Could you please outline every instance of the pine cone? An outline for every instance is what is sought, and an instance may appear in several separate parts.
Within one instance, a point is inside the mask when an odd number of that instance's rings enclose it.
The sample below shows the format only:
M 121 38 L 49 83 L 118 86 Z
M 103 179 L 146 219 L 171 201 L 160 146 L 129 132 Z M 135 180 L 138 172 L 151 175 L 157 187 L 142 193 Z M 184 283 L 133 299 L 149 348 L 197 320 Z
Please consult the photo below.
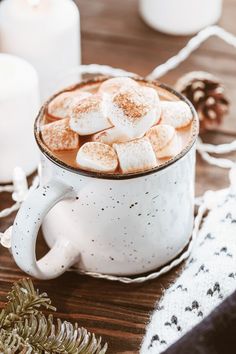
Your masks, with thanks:
M 223 118 L 229 110 L 229 102 L 225 95 L 225 91 L 224 87 L 218 78 L 206 72 L 197 71 L 195 72 L 191 72 L 185 75 L 177 81 L 176 86 L 176 90 L 180 92 L 187 97 L 194 106 L 199 115 L 200 123 L 200 130 L 201 132 L 212 129 L 217 126 L 221 124 Z

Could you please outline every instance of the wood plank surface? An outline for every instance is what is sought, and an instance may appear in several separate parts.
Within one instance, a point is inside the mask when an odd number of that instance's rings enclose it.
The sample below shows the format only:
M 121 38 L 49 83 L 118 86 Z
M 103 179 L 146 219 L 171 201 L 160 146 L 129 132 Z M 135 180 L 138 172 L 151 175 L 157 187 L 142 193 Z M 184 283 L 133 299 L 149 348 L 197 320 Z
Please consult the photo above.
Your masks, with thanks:
M 166 288 L 174 281 L 181 267 L 178 267 L 169 273 L 156 280 L 144 284 L 128 285 L 113 282 L 98 280 L 68 272 L 60 278 L 50 281 L 34 281 L 37 287 L 48 292 L 58 309 L 58 314 L 61 318 L 74 321 L 103 337 L 109 344 L 108 353 L 138 353 L 140 345 L 150 314 Z M 82 45 L 83 53 L 83 63 L 101 63 L 123 68 L 145 76 L 156 66 L 178 52 L 190 38 L 186 37 L 172 37 L 156 32 L 145 25 L 138 14 L 138 0 L 77 0 L 81 14 Z M 203 139 L 208 142 L 217 143 L 229 142 L 236 137 L 236 87 L 235 83 L 236 73 L 236 50 L 216 38 L 212 38 L 190 57 L 188 61 L 164 77 L 163 81 L 173 85 L 179 76 L 188 71 L 195 70 L 206 70 L 218 75 L 225 84 L 231 101 L 231 113 L 225 120 L 224 124 L 215 131 L 204 135 Z M 228 186 L 228 171 L 207 165 L 198 155 L 197 161 L 196 186 L 196 194 L 201 195 L 205 190 L 222 188 Z M 0 306 L 2 306 L 12 282 L 24 276 L 14 263 L 8 251 L 1 246 L 0 251 Z M 225 0 L 223 15 L 219 24 L 236 34 L 235 12 L 236 8 L 235 0 Z M 12 204 L 10 194 L 4 193 L 0 195 L 0 210 Z M 13 223 L 14 215 L 0 220 L 0 231 L 4 230 Z M 39 255 L 45 253 L 47 249 L 41 234 L 38 246 Z M 236 160 L 236 154 L 231 154 L 230 157 Z

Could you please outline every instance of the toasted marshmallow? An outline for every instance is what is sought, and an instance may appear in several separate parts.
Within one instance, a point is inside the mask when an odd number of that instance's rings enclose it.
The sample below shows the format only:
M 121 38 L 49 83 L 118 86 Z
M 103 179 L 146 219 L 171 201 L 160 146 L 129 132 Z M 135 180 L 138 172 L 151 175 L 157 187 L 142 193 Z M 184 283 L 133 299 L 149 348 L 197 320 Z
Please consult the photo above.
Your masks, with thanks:
M 77 154 L 76 161 L 79 166 L 83 169 L 90 171 L 109 173 L 114 172 L 118 165 L 118 161 L 117 156 L 113 148 L 105 144 L 97 142 L 87 142 L 80 148 Z
M 161 110 L 159 97 L 157 93 L 152 87 L 124 87 L 113 96 L 104 95 L 103 107 L 104 113 L 109 119 L 114 126 L 125 134 L 131 139 L 142 137 L 149 129 L 152 126 L 158 122 L 160 118 Z
M 112 125 L 103 113 L 102 108 L 102 97 L 96 94 L 91 96 L 80 101 L 77 105 L 73 107 L 71 111 L 70 126 L 72 130 L 76 132 L 80 135 L 90 135 L 108 128 L 112 127 Z
M 53 99 L 48 105 L 48 114 L 56 118 L 66 118 L 70 116 L 70 111 L 73 106 L 77 104 L 83 99 L 88 97 L 91 96 L 91 93 L 82 91 L 81 90 L 77 90 L 73 91 L 67 91 L 60 94 Z
M 157 162 L 156 157 L 151 144 L 148 138 L 144 137 L 145 138 L 136 139 L 125 143 L 115 144 L 113 146 L 117 153 L 120 166 L 122 173 L 128 173 L 141 172 L 152 168 L 157 166 Z
M 110 145 L 112 145 L 115 143 L 119 143 L 128 141 L 129 139 L 125 133 L 120 131 L 115 127 L 113 127 L 108 129 L 107 129 L 98 133 L 93 135 L 92 137 L 92 141 L 99 142 Z
M 150 141 L 157 158 L 166 158 L 175 156 L 180 152 L 181 148 L 181 143 L 174 128 L 172 126 L 163 124 L 152 127 L 147 133 L 146 136 Z
M 77 148 L 79 143 L 79 138 L 78 134 L 77 134 L 70 129 L 69 123 L 69 119 L 67 118 L 66 118 L 44 125 L 41 132 L 44 143 L 46 144 L 48 148 L 54 151 L 59 150 L 68 150 Z
M 128 87 L 138 87 L 139 85 L 136 81 L 130 78 L 126 77 L 116 77 L 107 80 L 102 83 L 99 88 L 99 93 L 104 94 L 104 93 L 113 95 L 114 94 L 121 89 L 121 87 L 125 86 Z
M 188 104 L 183 101 L 173 101 L 175 102 L 167 101 L 162 101 L 161 104 L 162 113 L 161 116 L 161 124 L 167 124 L 172 126 L 177 129 L 183 128 L 187 126 L 193 119 L 193 114 Z

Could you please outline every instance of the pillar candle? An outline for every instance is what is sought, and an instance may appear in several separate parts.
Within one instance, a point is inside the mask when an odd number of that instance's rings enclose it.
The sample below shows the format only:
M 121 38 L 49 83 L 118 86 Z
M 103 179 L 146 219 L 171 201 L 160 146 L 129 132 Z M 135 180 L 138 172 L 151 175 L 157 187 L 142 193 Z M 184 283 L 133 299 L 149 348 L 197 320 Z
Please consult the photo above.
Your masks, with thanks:
M 38 152 L 33 134 L 33 126 L 34 120 L 38 112 L 40 103 L 39 98 L 38 78 L 36 70 L 29 63 L 24 60 L 14 56 L 6 54 L 0 54 L 0 183 L 6 183 L 11 182 L 13 175 L 14 167 L 21 166 L 27 175 L 31 174 L 36 169 L 38 162 Z
M 25 59 L 31 63 L 36 69 L 39 75 L 42 100 L 45 100 L 55 89 L 55 84 L 60 76 L 64 75 L 80 63 L 80 36 L 79 11 L 73 0 L 3 0 L 0 4 L 0 51 L 16 55 Z
M 145 22 L 153 28 L 164 33 L 175 35 L 190 35 L 195 33 L 207 26 L 216 23 L 220 17 L 222 9 L 222 0 L 139 0 L 140 8 L 140 13 Z

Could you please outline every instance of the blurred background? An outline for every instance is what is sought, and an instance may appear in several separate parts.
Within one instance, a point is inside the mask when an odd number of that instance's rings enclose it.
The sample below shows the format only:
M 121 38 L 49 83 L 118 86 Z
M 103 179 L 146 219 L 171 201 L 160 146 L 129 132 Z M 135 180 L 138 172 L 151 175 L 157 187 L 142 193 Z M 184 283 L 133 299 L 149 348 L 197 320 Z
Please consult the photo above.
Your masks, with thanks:
M 156 31 L 148 26 L 142 19 L 139 13 L 139 0 L 76 0 L 80 10 L 81 16 L 82 48 L 82 53 L 83 63 L 106 63 L 110 65 L 121 67 L 131 71 L 137 72 L 142 75 L 146 75 L 157 65 L 165 61 L 183 47 L 186 43 L 189 37 L 171 36 Z M 178 72 L 170 74 L 174 79 L 178 77 L 180 73 L 190 69 L 194 66 L 200 69 L 205 69 L 204 64 L 213 70 L 222 70 L 225 74 L 230 71 L 229 77 L 233 75 L 229 69 L 229 65 L 235 60 L 235 50 L 217 40 L 210 40 L 205 44 L 188 61 L 185 68 L 178 68 Z M 235 17 L 236 13 L 236 5 L 235 0 L 224 0 L 222 15 L 218 23 L 227 30 L 236 33 Z M 209 11 L 206 5 L 205 11 Z
M 140 13 L 140 0 L 75 0 L 80 10 L 81 22 L 82 63 L 86 64 L 93 63 L 106 64 L 124 69 L 145 76 L 149 73 L 158 65 L 163 63 L 178 52 L 187 43 L 191 36 L 177 36 L 164 33 L 151 28 Z M 236 87 L 235 83 L 236 75 L 236 50 L 217 38 L 210 38 L 182 64 L 160 79 L 173 86 L 177 79 L 186 73 L 195 70 L 203 70 L 218 76 L 223 82 L 230 97 L 231 105 L 231 112 L 236 111 Z M 235 21 L 236 11 L 236 0 L 223 0 L 222 11 L 218 24 L 228 31 L 236 34 L 236 25 Z M 214 4 L 219 6 L 218 0 L 209 1 L 187 0 L 188 4 L 192 9 L 198 2 L 198 8 L 202 16 L 212 12 Z M 163 3 L 170 3 L 169 11 L 176 17 L 183 12 L 181 6 L 186 7 L 186 1 L 168 1 Z M 225 119 L 221 129 L 228 133 L 232 133 L 236 125 L 234 119 Z M 194 21 L 191 14 L 180 19 L 185 22 Z M 179 4 L 179 10 L 177 14 L 173 7 L 174 2 Z M 165 7 L 162 11 L 162 18 L 168 9 Z M 146 0 L 146 3 L 151 3 L 151 0 Z M 193 13 L 197 14 L 194 8 Z M 154 11 L 154 15 L 159 13 Z M 174 26 L 171 23 L 170 28 Z

